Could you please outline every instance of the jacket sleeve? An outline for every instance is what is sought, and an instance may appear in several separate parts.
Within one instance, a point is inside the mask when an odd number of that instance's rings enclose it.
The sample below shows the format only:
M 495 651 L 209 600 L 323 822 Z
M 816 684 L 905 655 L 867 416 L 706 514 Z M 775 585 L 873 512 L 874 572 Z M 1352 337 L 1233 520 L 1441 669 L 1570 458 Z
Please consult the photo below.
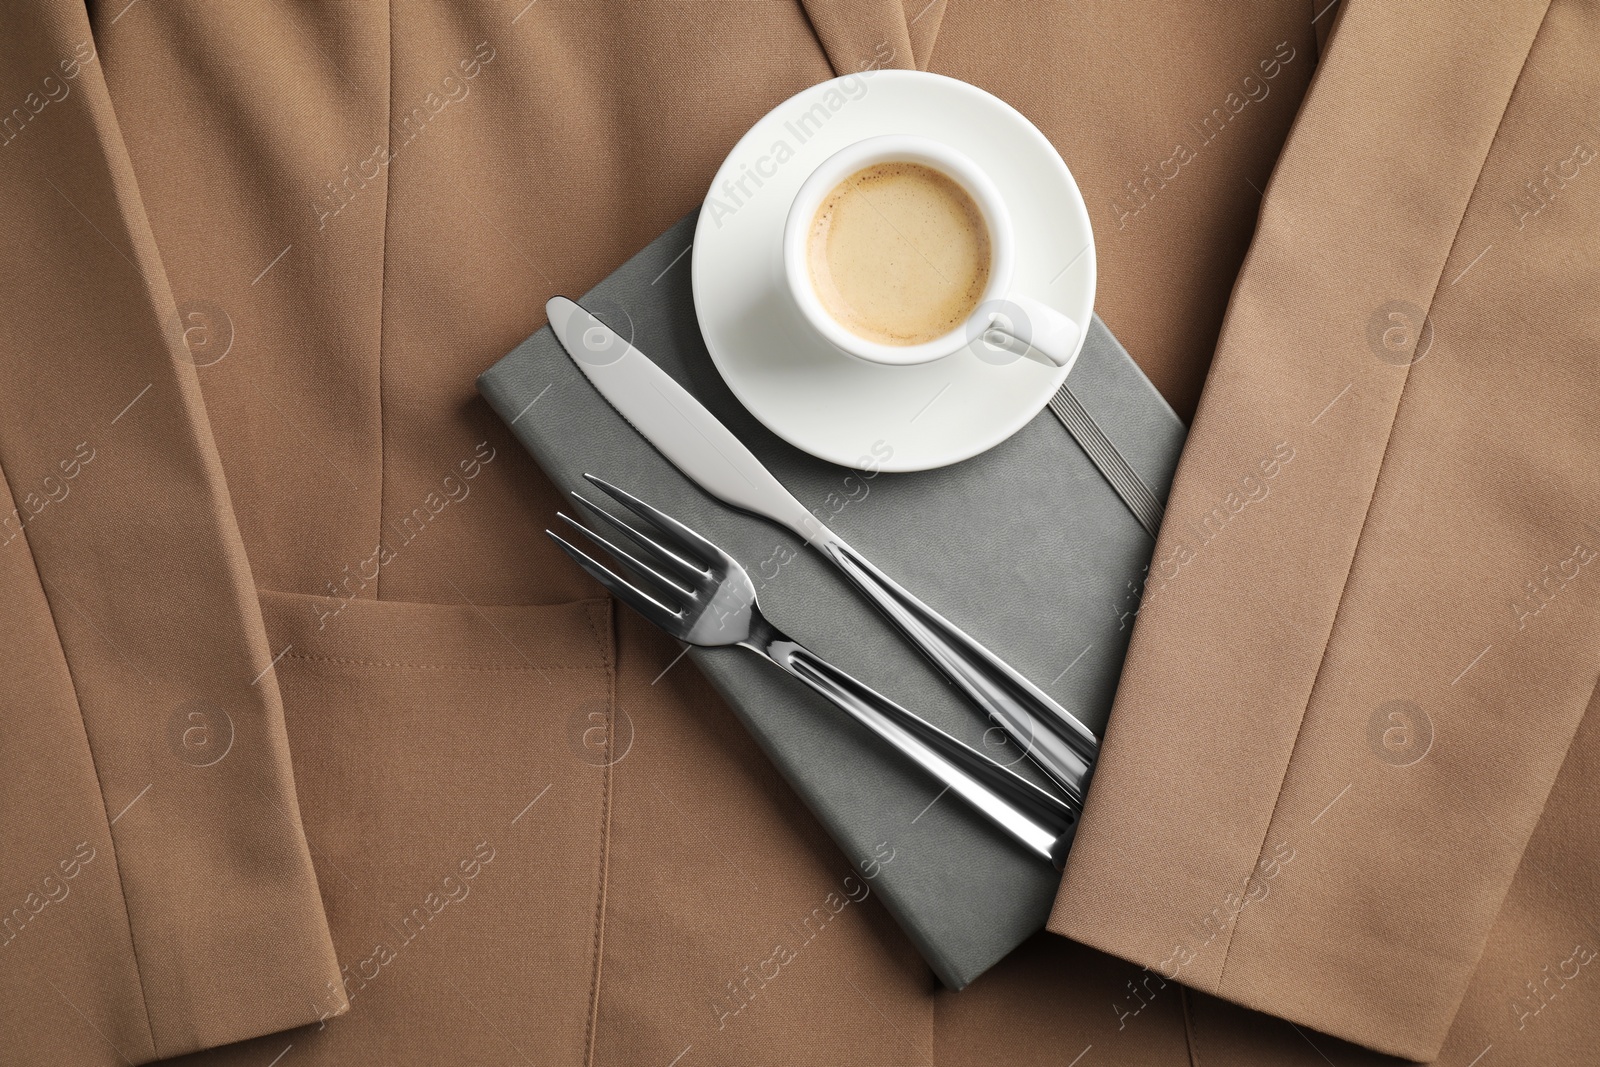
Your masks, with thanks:
M 1576 244 L 1593 229 L 1570 221 L 1518 232 L 1504 190 L 1518 188 L 1537 134 L 1561 105 L 1561 78 L 1540 31 L 1547 4 L 1541 1 L 1432 11 L 1350 3 L 1270 185 L 1160 534 L 1104 751 L 1050 927 L 1145 966 L 1163 982 L 1184 984 L 1384 1052 L 1427 1061 L 1439 1052 L 1595 685 L 1600 629 L 1599 541 L 1582 508 L 1597 498 L 1592 273 Z
M 0 706 L 5 737 L 0 758 L 0 968 L 8 992 L 0 1062 L 143 1063 L 320 1020 L 347 1008 L 293 786 L 282 708 L 251 577 L 177 316 L 106 90 L 84 4 L 28 0 L 7 5 L 6 33 L 0 35 L 0 310 L 0 481 Z

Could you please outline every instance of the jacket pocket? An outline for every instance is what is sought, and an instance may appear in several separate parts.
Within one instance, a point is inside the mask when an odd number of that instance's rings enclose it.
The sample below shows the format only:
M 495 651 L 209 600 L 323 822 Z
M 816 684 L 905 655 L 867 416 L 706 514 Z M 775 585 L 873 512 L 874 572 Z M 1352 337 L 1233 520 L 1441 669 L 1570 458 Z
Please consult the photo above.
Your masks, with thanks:
M 552 1063 L 582 1062 L 592 1007 L 604 876 L 614 658 L 609 600 L 525 607 L 483 607 L 327 598 L 263 591 L 261 601 L 283 699 L 300 809 L 352 1012 L 328 1021 L 312 1036 L 330 1062 L 494 1062 L 505 1057 L 507 1043 Z M 313 991 L 332 1003 L 336 990 Z

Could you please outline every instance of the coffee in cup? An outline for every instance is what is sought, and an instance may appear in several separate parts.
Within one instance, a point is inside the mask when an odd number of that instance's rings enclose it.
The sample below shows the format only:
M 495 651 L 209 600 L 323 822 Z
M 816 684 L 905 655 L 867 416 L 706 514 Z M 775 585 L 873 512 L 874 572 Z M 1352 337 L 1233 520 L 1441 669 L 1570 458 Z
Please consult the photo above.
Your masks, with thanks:
M 853 334 L 875 343 L 898 346 L 924 344 L 947 334 L 967 321 L 982 299 L 989 282 L 992 254 L 989 228 L 977 203 L 958 182 L 938 169 L 918 161 L 898 160 L 871 164 L 845 177 L 824 197 L 811 222 L 805 253 L 813 290 L 828 314 Z
M 781 248 L 782 273 L 797 310 L 810 326 L 842 353 L 873 363 L 897 367 L 930 362 L 970 349 L 997 366 L 1022 356 L 1055 368 L 1071 367 L 1083 338 L 1081 327 L 1069 317 L 1011 286 L 1017 260 L 1017 240 L 1003 195 L 984 169 L 951 146 L 921 136 L 889 134 L 860 140 L 829 155 L 802 183 L 788 211 Z

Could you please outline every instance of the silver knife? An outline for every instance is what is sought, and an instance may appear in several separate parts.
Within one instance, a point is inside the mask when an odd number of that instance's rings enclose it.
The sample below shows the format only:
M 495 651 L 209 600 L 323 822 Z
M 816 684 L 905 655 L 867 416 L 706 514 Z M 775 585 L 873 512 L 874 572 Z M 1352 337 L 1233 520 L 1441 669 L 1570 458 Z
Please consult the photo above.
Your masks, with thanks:
M 1052 780 L 1059 784 L 1075 806 L 1081 806 L 1099 746 L 1091 730 L 1008 664 L 896 583 L 809 512 L 715 416 L 650 359 L 573 300 L 556 296 L 545 305 L 552 329 L 569 356 L 602 396 L 683 474 L 725 503 L 775 522 L 794 532 L 836 565 L 973 703 L 990 715 Z

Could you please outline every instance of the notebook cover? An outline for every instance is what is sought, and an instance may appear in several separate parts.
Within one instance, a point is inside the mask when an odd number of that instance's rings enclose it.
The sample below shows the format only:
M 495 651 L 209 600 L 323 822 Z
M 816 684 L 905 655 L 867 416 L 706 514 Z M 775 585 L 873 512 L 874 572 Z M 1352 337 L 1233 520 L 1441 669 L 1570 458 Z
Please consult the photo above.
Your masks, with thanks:
M 1097 467 L 1048 408 L 1003 445 L 955 466 L 927 472 L 871 474 L 840 468 L 802 453 L 770 433 L 731 396 L 704 347 L 694 314 L 689 262 L 696 215 L 689 215 L 578 300 L 680 382 L 746 443 L 792 493 L 886 572 L 1029 677 L 1098 733 L 1103 733 L 1154 542 Z M 959 990 L 1045 925 L 1060 876 L 948 795 L 932 803 L 942 789 L 808 690 L 744 649 L 694 649 L 689 653 L 854 866 L 886 842 L 896 857 L 873 881 L 883 901 L 946 987 Z M 578 489 L 587 470 L 629 489 L 705 534 L 754 571 L 781 547 L 784 564 L 760 587 L 761 606 L 780 629 L 959 738 L 1008 762 L 1015 758 L 977 712 L 821 557 L 784 529 L 721 505 L 680 474 L 615 412 L 579 372 L 547 325 L 482 374 L 477 387 L 557 486 Z M 1158 499 L 1165 499 L 1186 429 L 1097 317 L 1067 385 L 1102 434 Z M 1032 766 L 1021 760 L 1018 771 L 1042 783 Z

